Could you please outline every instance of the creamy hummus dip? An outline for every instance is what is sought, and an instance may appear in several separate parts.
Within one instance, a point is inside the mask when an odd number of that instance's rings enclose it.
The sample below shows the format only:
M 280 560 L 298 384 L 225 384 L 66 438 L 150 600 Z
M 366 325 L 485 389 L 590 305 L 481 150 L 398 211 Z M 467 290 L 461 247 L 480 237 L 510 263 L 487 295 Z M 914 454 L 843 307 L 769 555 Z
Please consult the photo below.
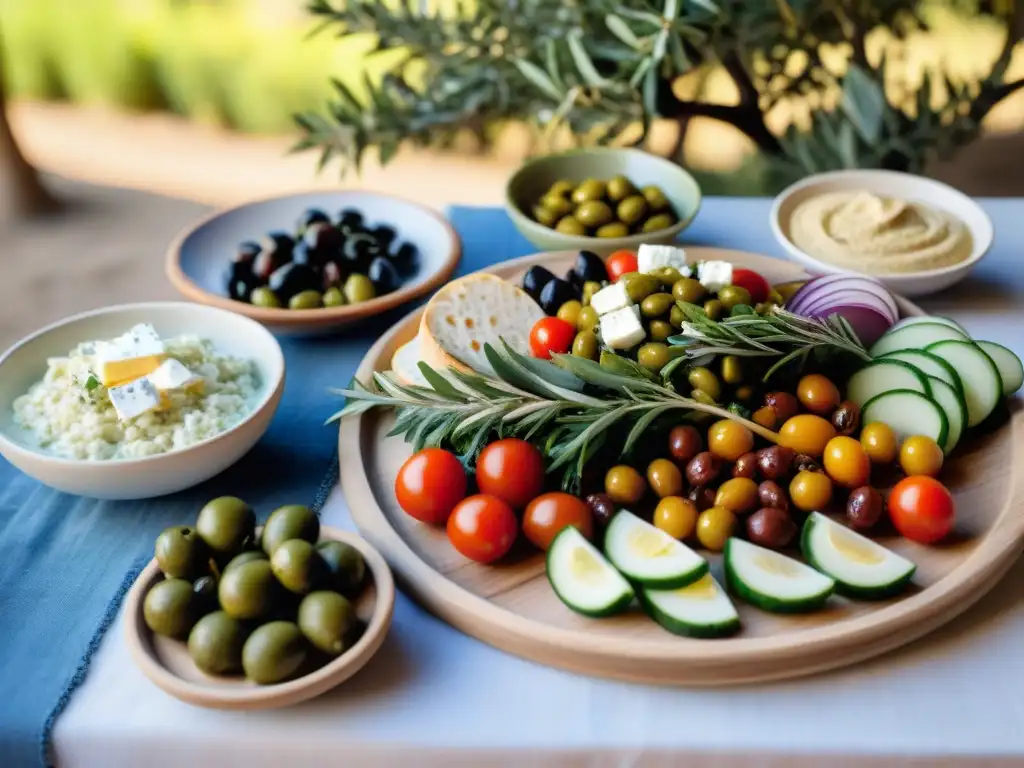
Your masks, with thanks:
M 826 193 L 809 198 L 796 207 L 791 217 L 789 237 L 795 245 L 811 256 L 838 266 L 866 273 L 885 274 L 914 272 L 953 265 L 968 259 L 972 248 L 970 233 L 962 221 L 947 213 L 919 203 L 881 196 L 863 191 Z

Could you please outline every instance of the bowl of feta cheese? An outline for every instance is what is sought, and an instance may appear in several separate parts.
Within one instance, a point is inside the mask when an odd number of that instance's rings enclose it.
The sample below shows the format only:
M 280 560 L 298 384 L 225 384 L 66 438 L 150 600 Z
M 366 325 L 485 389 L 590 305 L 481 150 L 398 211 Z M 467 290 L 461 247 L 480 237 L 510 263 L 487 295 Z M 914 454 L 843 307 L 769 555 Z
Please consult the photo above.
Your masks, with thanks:
M 164 302 L 113 306 L 67 318 L 30 335 L 0 356 L 0 454 L 28 475 L 49 486 L 68 493 L 102 499 L 135 499 L 155 497 L 186 489 L 212 477 L 240 459 L 264 434 L 278 406 L 284 385 L 285 365 L 279 344 L 261 324 L 226 310 L 186 303 Z

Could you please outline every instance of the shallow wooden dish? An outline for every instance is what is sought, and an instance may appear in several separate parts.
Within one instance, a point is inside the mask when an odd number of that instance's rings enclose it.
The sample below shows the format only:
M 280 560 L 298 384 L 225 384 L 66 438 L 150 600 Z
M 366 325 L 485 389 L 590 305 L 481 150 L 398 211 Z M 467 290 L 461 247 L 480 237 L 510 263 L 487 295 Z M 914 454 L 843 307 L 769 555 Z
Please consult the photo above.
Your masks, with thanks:
M 141 573 L 128 594 L 125 607 L 125 639 L 134 662 L 147 677 L 166 692 L 190 704 L 217 709 L 247 710 L 284 707 L 313 698 L 335 687 L 353 675 L 365 665 L 381 646 L 391 623 L 395 594 L 393 578 L 386 562 L 373 546 L 356 534 L 328 527 L 321 527 L 320 540 L 342 541 L 358 549 L 366 561 L 368 582 L 356 604 L 357 615 L 367 626 L 354 646 L 334 660 L 295 679 L 272 685 L 259 685 L 240 676 L 210 676 L 197 669 L 189 656 L 185 642 L 155 635 L 146 625 L 143 618 L 143 600 L 150 587 L 164 578 L 154 558 Z
M 543 555 L 536 554 L 498 566 L 482 566 L 466 560 L 449 545 L 444 529 L 426 526 L 405 515 L 394 500 L 393 483 L 399 467 L 411 451 L 399 438 L 385 438 L 394 416 L 374 411 L 342 422 L 339 437 L 342 487 L 354 519 L 363 534 L 380 549 L 409 589 L 430 609 L 457 628 L 503 650 L 549 665 L 594 675 L 653 683 L 713 686 L 795 677 L 855 663 L 919 638 L 962 612 L 992 587 L 1019 556 L 1024 535 L 1024 490 L 1007 469 L 1020 463 L 1024 419 L 1016 407 L 1011 422 L 992 434 L 965 441 L 948 463 L 943 475 L 956 495 L 959 511 L 957 531 L 950 544 L 928 548 L 895 536 L 880 542 L 918 563 L 913 588 L 901 598 L 875 603 L 832 598 L 828 609 L 811 615 L 786 617 L 766 613 L 735 599 L 744 627 L 736 637 L 717 640 L 692 640 L 671 635 L 637 610 L 610 619 L 592 620 L 573 613 L 558 600 L 546 580 Z M 723 259 L 758 270 L 772 281 L 800 278 L 802 270 L 794 264 L 735 251 L 694 247 L 686 250 L 691 259 Z M 396 326 L 371 349 L 356 375 L 363 380 L 374 370 L 386 370 L 394 350 L 417 333 L 418 311 Z M 514 259 L 489 271 L 514 280 L 532 264 L 542 263 L 558 275 L 571 266 L 573 254 L 565 252 Z M 923 314 L 919 308 L 899 298 L 903 314 Z M 721 580 L 719 557 L 711 557 L 713 574 Z

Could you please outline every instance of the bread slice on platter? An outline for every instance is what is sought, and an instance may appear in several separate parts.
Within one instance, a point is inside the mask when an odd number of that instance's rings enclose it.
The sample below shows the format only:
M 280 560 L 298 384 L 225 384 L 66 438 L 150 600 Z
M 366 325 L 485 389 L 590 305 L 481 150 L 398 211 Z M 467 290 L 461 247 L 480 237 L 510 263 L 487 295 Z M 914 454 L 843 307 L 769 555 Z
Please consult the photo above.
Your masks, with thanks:
M 397 349 L 392 358 L 391 369 L 402 384 L 428 387 L 429 385 L 418 366 L 420 359 L 419 338 L 417 336 Z

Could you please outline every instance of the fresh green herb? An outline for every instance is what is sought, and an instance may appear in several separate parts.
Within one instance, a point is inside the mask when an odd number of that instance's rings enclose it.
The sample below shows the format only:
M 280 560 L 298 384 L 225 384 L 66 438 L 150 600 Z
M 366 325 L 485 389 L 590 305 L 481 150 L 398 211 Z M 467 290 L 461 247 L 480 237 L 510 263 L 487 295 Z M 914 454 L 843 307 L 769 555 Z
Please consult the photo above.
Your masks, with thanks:
M 84 386 L 87 392 L 91 392 L 100 386 L 100 382 L 94 375 L 90 375 L 86 381 Z

